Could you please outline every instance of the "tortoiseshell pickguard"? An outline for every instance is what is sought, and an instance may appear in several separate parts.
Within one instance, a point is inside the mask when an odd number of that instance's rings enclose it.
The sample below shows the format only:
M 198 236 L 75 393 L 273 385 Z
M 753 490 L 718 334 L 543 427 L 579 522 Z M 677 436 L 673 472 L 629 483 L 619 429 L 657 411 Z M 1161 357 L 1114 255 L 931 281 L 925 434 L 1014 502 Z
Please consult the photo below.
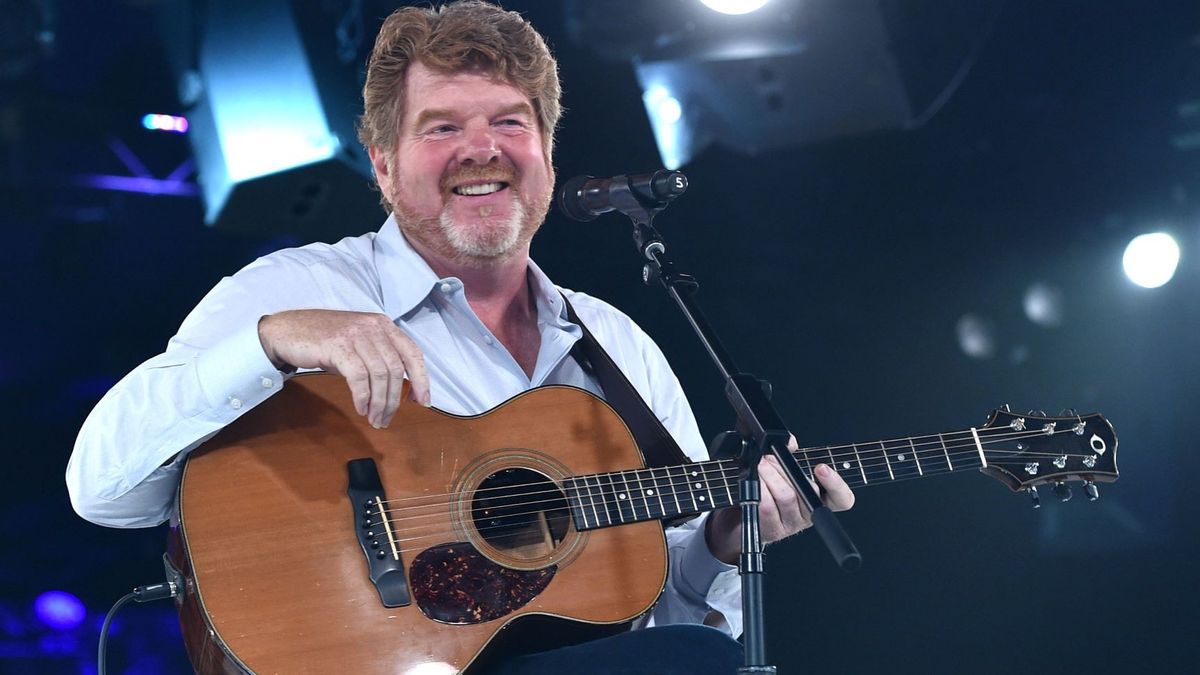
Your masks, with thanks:
M 513 570 L 492 562 L 467 543 L 456 542 L 425 549 L 414 559 L 410 568 L 410 585 L 417 605 L 426 616 L 436 621 L 452 624 L 476 624 L 502 617 L 522 607 L 544 590 L 556 573 L 557 565 L 530 571 Z

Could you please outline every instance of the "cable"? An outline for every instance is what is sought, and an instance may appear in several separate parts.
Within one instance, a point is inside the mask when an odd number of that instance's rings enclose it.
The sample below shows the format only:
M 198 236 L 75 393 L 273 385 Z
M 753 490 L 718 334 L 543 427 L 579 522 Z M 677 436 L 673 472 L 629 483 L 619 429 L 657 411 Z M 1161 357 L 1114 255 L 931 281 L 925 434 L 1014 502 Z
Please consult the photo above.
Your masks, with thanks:
M 106 649 L 108 632 L 113 619 L 118 611 L 132 600 L 140 603 L 169 598 L 176 596 L 178 592 L 178 586 L 173 582 L 162 582 L 160 583 L 135 587 L 132 591 L 121 598 L 113 605 L 106 616 L 101 628 L 98 647 L 97 666 L 98 675 L 106 675 Z

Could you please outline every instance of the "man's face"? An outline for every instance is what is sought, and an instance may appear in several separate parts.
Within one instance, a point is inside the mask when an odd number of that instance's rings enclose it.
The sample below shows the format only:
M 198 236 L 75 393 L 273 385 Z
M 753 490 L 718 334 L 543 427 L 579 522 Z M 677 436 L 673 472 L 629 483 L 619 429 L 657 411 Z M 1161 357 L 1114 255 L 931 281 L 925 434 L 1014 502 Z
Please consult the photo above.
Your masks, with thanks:
M 405 107 L 394 156 L 372 151 L 379 183 L 391 201 L 400 226 L 413 242 L 450 261 L 481 266 L 527 252 L 530 240 L 546 216 L 555 180 L 531 101 L 515 87 L 476 70 L 443 75 L 415 62 L 407 71 Z

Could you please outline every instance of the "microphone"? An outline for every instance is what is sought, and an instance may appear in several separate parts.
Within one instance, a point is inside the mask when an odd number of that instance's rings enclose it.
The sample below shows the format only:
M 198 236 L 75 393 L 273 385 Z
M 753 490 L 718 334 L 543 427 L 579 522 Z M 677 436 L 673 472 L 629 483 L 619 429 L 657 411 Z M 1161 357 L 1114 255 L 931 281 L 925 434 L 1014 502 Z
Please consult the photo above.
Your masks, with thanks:
M 595 178 L 591 176 L 577 176 L 567 181 L 559 193 L 558 204 L 563 213 L 574 220 L 586 222 L 594 219 L 601 214 L 615 209 L 624 212 L 631 207 L 640 207 L 646 209 L 660 209 L 687 190 L 688 182 L 686 176 L 678 171 L 660 170 L 650 174 L 620 175 L 609 178 Z

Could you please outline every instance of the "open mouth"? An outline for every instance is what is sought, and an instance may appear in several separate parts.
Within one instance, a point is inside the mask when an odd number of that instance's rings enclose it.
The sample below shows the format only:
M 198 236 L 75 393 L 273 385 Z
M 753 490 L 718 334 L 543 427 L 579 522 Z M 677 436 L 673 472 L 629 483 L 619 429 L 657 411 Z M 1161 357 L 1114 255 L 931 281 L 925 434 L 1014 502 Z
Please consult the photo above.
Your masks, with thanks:
M 508 182 L 491 182 L 486 183 L 463 185 L 452 188 L 452 192 L 457 195 L 466 196 L 480 196 L 492 194 L 508 187 Z

